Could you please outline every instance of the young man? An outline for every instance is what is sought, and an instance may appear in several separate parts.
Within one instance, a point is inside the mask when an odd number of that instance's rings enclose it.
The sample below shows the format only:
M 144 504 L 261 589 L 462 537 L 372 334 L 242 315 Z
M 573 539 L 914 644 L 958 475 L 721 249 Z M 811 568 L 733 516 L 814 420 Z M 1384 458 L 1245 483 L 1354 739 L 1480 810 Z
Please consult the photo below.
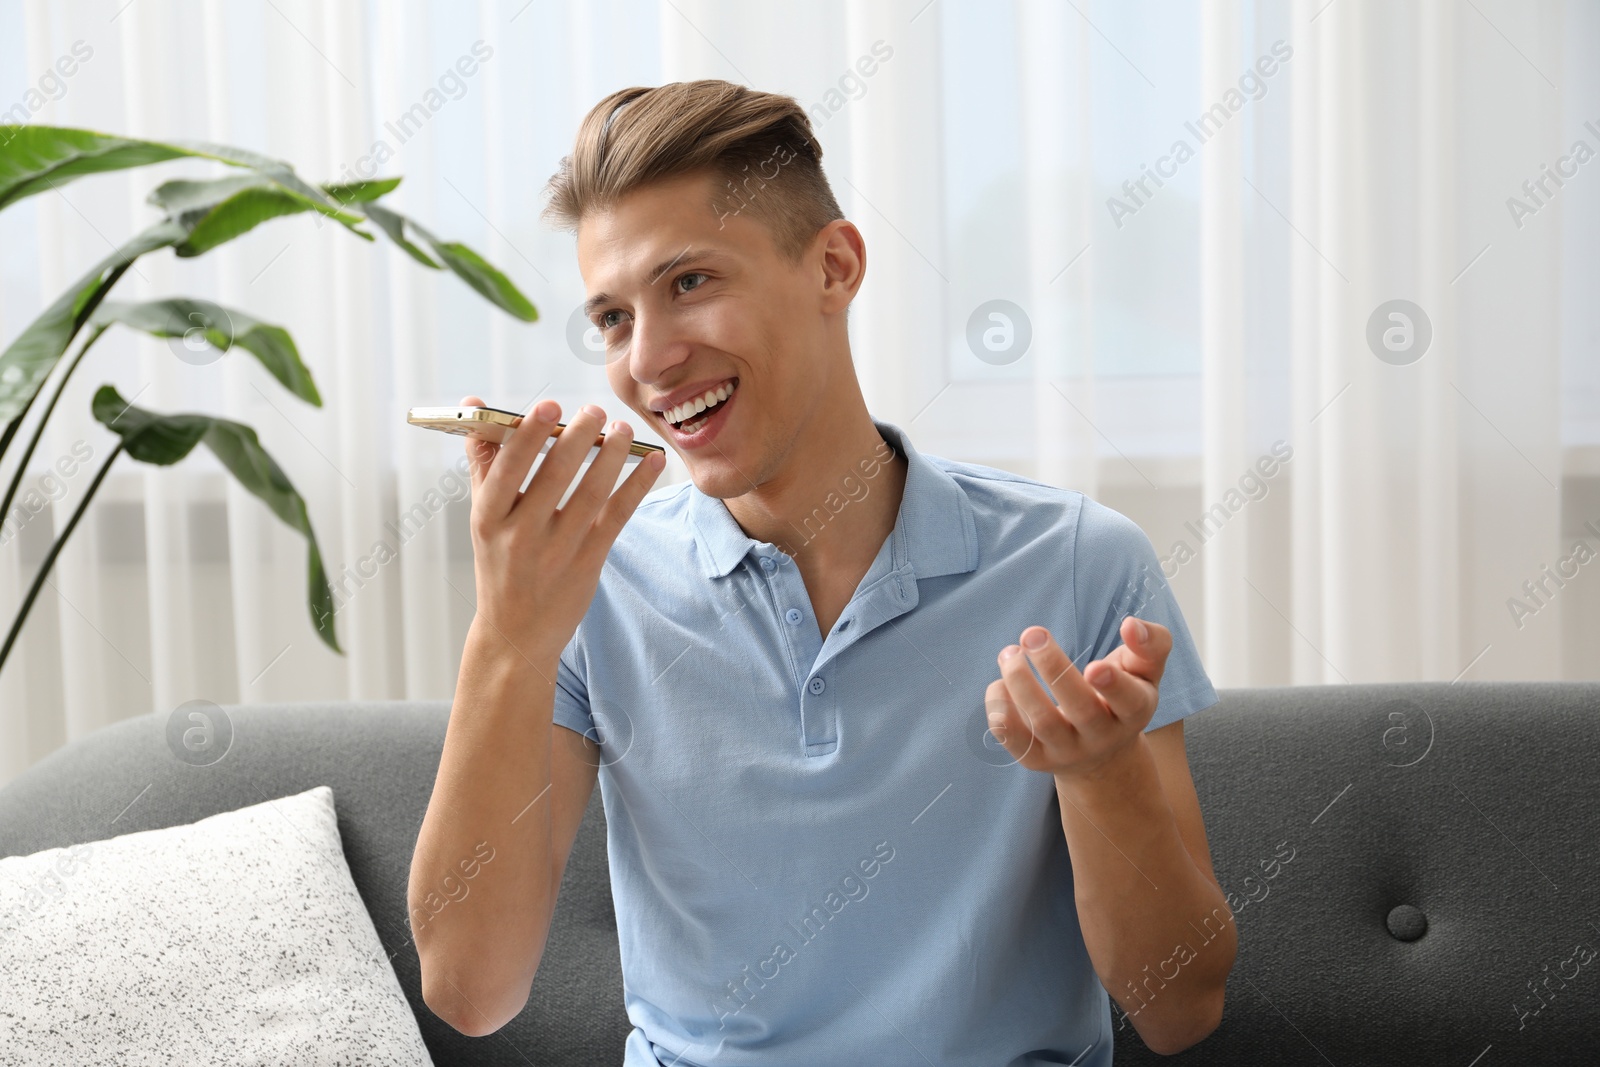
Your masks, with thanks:
M 518 493 L 560 409 L 542 401 L 503 447 L 470 441 L 477 598 L 436 785 L 414 854 L 410 891 L 426 1003 L 459 1031 L 482 1036 L 525 1006 L 568 855 L 595 781 L 601 784 L 627 1002 L 626 1065 L 1111 1064 L 1110 990 L 1150 1048 L 1173 1054 L 1216 1028 L 1237 944 L 1231 914 L 1216 880 L 1184 748 L 1182 719 L 1217 700 L 1149 542 L 1134 523 L 1074 491 L 918 452 L 903 429 L 869 416 L 853 368 L 845 314 L 865 275 L 865 244 L 830 192 L 805 112 L 791 99 L 712 80 L 616 92 L 591 110 L 550 188 L 549 216 L 575 230 L 589 313 L 605 340 L 612 391 L 683 458 L 692 481 L 648 493 L 661 465 L 646 460 L 616 487 L 631 429 L 586 405 Z M 497 849 L 466 907 L 423 908 L 437 875 L 485 840 Z M 601 429 L 607 442 L 565 505 L 556 507 Z

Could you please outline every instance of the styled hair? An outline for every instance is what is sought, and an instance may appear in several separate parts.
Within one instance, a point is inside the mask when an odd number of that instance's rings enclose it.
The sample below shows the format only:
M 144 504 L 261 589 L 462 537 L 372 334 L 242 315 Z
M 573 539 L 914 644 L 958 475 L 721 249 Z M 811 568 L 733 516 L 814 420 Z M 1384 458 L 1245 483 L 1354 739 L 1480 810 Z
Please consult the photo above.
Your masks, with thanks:
M 767 224 L 781 253 L 795 261 L 822 227 L 843 215 L 820 165 L 822 152 L 805 111 L 793 97 L 753 90 L 724 80 L 708 79 L 618 90 L 603 99 L 583 117 L 572 154 L 564 158 L 546 186 L 548 200 L 543 219 L 573 232 L 588 211 L 607 208 L 626 193 L 648 183 L 706 169 L 719 180 L 708 207 L 721 218 L 747 210 Z

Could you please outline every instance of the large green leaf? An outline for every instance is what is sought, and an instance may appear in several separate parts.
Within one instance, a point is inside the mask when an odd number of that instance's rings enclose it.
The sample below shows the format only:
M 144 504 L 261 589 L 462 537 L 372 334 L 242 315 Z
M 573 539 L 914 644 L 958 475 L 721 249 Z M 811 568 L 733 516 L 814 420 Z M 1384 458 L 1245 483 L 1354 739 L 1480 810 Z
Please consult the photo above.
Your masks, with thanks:
M 190 231 L 188 237 L 173 248 L 180 257 L 198 256 L 245 233 L 270 219 L 312 211 L 314 205 L 258 173 L 209 180 L 176 179 L 163 183 L 147 197 L 148 202 L 165 210 Z M 371 234 L 353 224 L 365 220 L 358 214 L 346 212 L 339 217 L 355 235 L 369 241 L 375 240 Z
M 508 277 L 465 244 L 441 241 L 411 219 L 371 201 L 397 186 L 398 179 L 386 181 L 327 187 L 331 196 L 349 196 L 348 204 L 360 203 L 365 216 L 417 262 L 432 269 L 448 269 L 492 303 L 523 321 L 538 321 L 536 308 Z M 191 229 L 188 238 L 175 246 L 175 253 L 184 257 L 200 255 L 271 218 L 307 210 L 302 203 L 268 186 L 226 187 L 226 196 L 207 204 L 203 191 L 193 188 L 174 189 L 162 193 L 176 183 L 168 183 L 151 196 L 154 203 L 158 196 L 176 206 L 205 204 L 184 212 L 180 220 Z M 433 258 L 409 237 L 408 229 L 427 244 L 438 259 Z M 370 235 L 352 226 L 352 232 L 371 241 Z M 202 183 L 184 183 L 191 188 Z
M 261 175 L 246 172 L 213 179 L 172 179 L 162 183 L 146 197 L 146 202 L 164 210 L 169 216 L 178 217 L 198 213 L 202 214 L 241 191 L 268 187 L 272 184 Z
M 241 191 L 274 187 L 275 183 L 260 174 L 247 173 L 222 178 L 205 180 L 175 179 L 162 183 L 146 198 L 148 202 L 175 216 L 211 209 Z M 403 179 L 395 178 L 322 185 L 322 190 L 331 200 L 340 205 L 367 203 L 385 195 L 398 187 Z M 303 200 L 294 200 L 305 210 L 310 209 Z
M 121 438 L 126 453 L 142 462 L 166 466 L 182 460 L 202 441 L 245 489 L 263 501 L 280 520 L 306 537 L 308 555 L 307 603 L 317 635 L 334 651 L 341 652 L 335 634 L 333 596 L 304 501 L 279 466 L 260 444 L 255 431 L 244 424 L 195 413 L 164 415 L 129 405 L 112 385 L 103 385 L 93 397 L 92 410 L 96 419 Z
M 421 233 L 421 229 L 404 216 L 385 207 L 375 204 L 368 204 L 365 208 L 366 215 L 395 243 L 423 265 L 436 270 L 444 268 L 407 237 L 406 230 L 408 225 L 416 229 Z
M 377 204 L 368 204 L 365 208 L 366 215 L 393 241 L 420 263 L 435 268 L 440 266 L 408 237 L 407 230 L 414 232 L 432 251 L 445 266 L 492 303 L 523 321 L 537 321 L 538 316 L 535 307 L 505 275 L 465 245 L 455 242 L 443 242 L 414 221 Z
M 305 202 L 307 208 L 325 213 L 352 227 L 361 221 L 359 216 L 348 214 L 322 189 L 298 177 L 287 163 L 241 149 L 202 142 L 157 142 L 133 139 L 81 129 L 29 125 L 0 127 L 0 210 L 23 198 L 51 189 L 86 175 L 136 167 L 184 157 L 208 159 L 248 169 L 262 175 L 288 195 Z
M 180 257 L 198 256 L 241 235 L 268 220 L 309 210 L 305 202 L 278 189 L 265 187 L 242 190 L 203 213 L 194 213 L 182 219 L 190 229 L 189 237 L 173 249 Z M 346 225 L 350 232 L 368 241 L 374 240 L 371 234 L 353 225 Z
M 264 175 L 293 195 L 306 201 L 315 208 L 347 222 L 360 221 L 340 213 L 339 207 L 322 188 L 300 178 L 288 163 L 232 146 L 225 146 L 207 142 L 185 142 L 173 142 L 197 158 L 207 158 L 250 169 Z
M 524 321 L 537 321 L 538 316 L 535 307 L 513 284 L 505 275 L 464 244 L 456 242 L 438 242 L 429 237 L 432 250 L 445 262 L 447 267 L 481 295 L 497 306 Z
M 23 413 L 70 344 L 72 338 L 128 266 L 142 254 L 171 245 L 185 236 L 183 228 L 169 219 L 143 231 L 90 270 L 29 325 L 0 355 L 0 422 L 10 423 Z
M 241 191 L 195 219 L 188 239 L 174 247 L 179 257 L 192 257 L 202 254 L 247 232 L 263 222 L 279 217 L 300 213 L 307 210 L 304 204 L 278 190 L 260 188 Z
M 399 177 L 314 186 L 299 178 L 286 163 L 238 148 L 198 142 L 157 142 L 123 138 L 87 130 L 40 126 L 0 126 L 0 210 L 13 202 L 84 175 L 139 166 L 184 157 L 209 159 L 248 169 L 253 174 L 206 181 L 182 180 L 164 183 L 149 198 L 190 231 L 187 237 L 173 246 L 180 257 L 198 256 L 272 218 L 313 210 L 337 219 L 365 240 L 373 237 L 358 227 L 365 215 L 423 266 L 449 269 L 492 303 L 523 321 L 538 321 L 535 307 L 503 273 L 465 245 L 441 241 L 411 220 L 373 202 L 399 186 Z M 408 227 L 433 250 L 432 257 L 407 235 Z
M 342 205 L 353 203 L 367 203 L 388 194 L 401 184 L 402 177 L 387 178 L 334 184 L 323 183 L 322 187 L 331 199 Z
M 182 157 L 188 154 L 176 146 L 126 139 L 83 130 L 43 126 L 0 126 L 0 210 L 27 196 L 42 192 L 82 176 L 148 165 Z
M 267 370 L 289 391 L 314 406 L 321 406 L 320 394 L 289 333 L 281 327 L 264 323 L 237 309 L 221 307 L 208 301 L 179 297 L 138 303 L 104 301 L 91 318 L 91 323 L 98 326 L 119 323 L 161 338 L 182 338 L 186 341 L 201 341 L 225 353 L 236 345 L 252 353 Z

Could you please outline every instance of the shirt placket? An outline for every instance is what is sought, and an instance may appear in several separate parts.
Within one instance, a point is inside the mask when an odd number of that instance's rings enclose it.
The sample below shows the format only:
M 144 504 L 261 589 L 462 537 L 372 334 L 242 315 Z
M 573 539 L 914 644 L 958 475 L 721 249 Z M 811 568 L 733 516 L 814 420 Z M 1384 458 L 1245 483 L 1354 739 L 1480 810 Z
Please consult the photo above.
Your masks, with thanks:
M 793 561 L 771 548 L 757 553 L 759 572 L 766 578 L 771 596 L 770 609 L 776 611 L 779 631 L 783 634 L 790 656 L 805 755 L 822 756 L 837 749 L 841 699 L 846 695 L 839 678 L 845 652 L 877 627 L 889 623 L 912 608 L 916 601 L 914 581 L 906 568 L 891 571 L 890 544 L 886 542 L 863 583 L 864 587 L 846 606 L 825 643 L 819 629 L 803 579 Z
M 793 668 L 792 677 L 800 719 L 803 750 L 807 756 L 824 755 L 837 746 L 837 692 L 830 691 L 827 678 L 814 669 L 822 646 L 822 638 L 803 579 L 792 560 L 779 558 L 775 548 L 757 552 L 758 568 L 766 580 L 771 597 L 769 603 L 776 616 L 776 625 L 785 642 Z

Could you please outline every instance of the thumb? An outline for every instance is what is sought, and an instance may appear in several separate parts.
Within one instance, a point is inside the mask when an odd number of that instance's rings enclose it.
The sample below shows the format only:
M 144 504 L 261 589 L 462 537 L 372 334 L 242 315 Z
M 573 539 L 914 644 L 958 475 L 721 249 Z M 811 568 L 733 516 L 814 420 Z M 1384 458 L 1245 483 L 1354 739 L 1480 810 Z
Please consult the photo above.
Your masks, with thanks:
M 1171 631 L 1157 622 L 1126 616 L 1119 629 L 1124 643 L 1107 656 L 1107 660 L 1115 658 L 1123 669 L 1158 686 L 1172 645 Z

